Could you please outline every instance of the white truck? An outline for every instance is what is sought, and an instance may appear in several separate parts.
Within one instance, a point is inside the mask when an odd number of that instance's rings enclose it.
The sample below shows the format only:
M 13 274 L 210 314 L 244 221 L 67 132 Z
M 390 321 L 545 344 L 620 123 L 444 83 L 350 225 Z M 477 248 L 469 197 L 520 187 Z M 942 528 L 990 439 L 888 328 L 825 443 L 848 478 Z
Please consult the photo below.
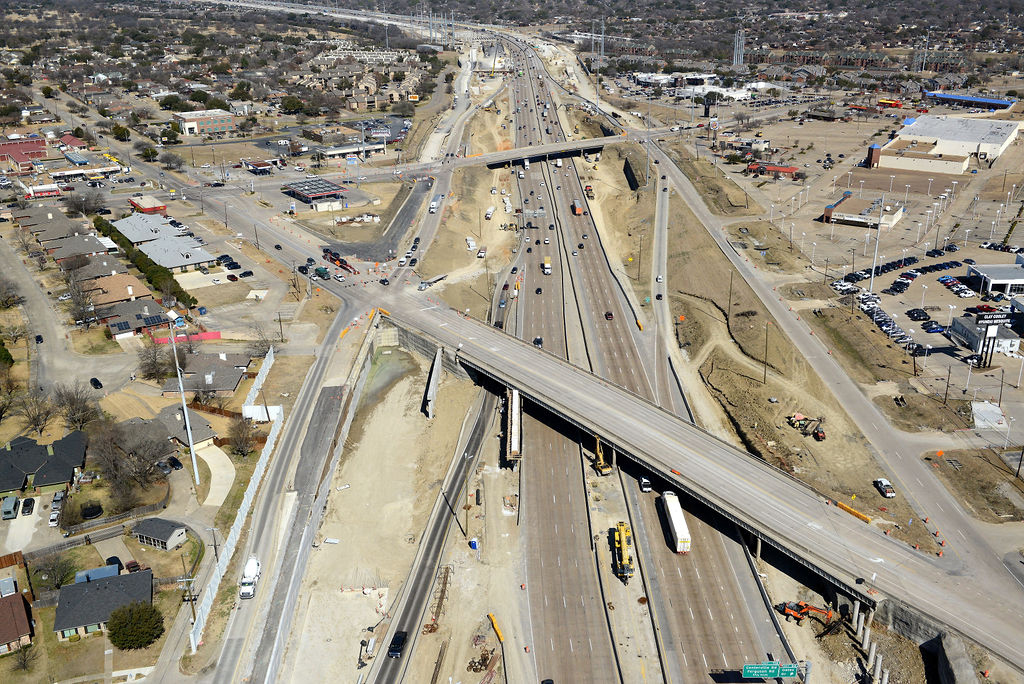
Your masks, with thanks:
M 495 212 L 496 208 L 495 206 L 489 206 L 486 211 L 484 216 L 485 220 L 491 220 Z
M 443 200 L 443 195 L 439 194 L 434 197 L 429 206 L 429 213 L 433 214 L 437 212 Z
M 662 502 L 668 522 L 674 551 L 679 554 L 688 554 L 691 547 L 691 538 L 678 497 L 673 491 L 665 491 L 662 495 Z
M 245 565 L 239 585 L 239 595 L 241 599 L 248 599 L 254 596 L 256 587 L 261 573 L 261 566 L 259 560 L 254 556 L 249 558 Z

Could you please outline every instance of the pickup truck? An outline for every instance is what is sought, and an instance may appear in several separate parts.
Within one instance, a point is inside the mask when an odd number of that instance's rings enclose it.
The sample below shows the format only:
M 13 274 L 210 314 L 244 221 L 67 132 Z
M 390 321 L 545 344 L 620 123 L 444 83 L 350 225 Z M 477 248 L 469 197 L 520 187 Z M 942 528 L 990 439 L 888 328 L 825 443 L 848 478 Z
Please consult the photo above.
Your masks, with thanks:
M 883 478 L 877 478 L 873 483 L 883 497 L 888 498 L 895 498 L 896 494 L 895 489 L 887 479 Z

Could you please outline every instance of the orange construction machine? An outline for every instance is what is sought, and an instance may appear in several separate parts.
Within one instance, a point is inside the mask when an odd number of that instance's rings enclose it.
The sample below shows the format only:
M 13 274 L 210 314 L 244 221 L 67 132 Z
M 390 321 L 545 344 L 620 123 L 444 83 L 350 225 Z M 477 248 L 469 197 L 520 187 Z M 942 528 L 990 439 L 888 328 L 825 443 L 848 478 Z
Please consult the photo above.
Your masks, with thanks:
M 777 607 L 780 613 L 786 617 L 787 621 L 791 618 L 795 618 L 799 624 L 812 613 L 816 613 L 825 617 L 819 619 L 824 626 L 832 621 L 833 613 L 830 609 L 823 609 L 802 601 L 781 603 Z

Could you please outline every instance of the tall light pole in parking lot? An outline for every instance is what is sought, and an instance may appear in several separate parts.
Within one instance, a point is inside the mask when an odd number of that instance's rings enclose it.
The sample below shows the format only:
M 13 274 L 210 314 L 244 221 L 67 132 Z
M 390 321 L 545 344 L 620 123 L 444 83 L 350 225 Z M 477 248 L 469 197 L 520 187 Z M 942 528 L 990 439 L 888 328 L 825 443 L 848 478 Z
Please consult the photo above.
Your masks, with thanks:
M 890 177 L 890 185 L 889 192 L 891 193 L 893 189 L 893 185 L 895 177 L 896 176 L 892 175 Z
M 947 324 L 947 328 L 950 328 L 952 323 L 954 309 L 957 308 L 955 304 L 949 304 L 949 319 Z
M 869 292 L 873 294 L 873 287 L 875 276 L 876 267 L 878 259 L 878 254 L 880 238 L 881 223 L 879 219 L 879 222 L 875 238 L 874 256 L 873 256 L 869 288 Z
M 908 184 L 906 185 L 905 186 L 905 194 L 904 207 L 906 207 L 908 200 L 910 185 Z
M 968 244 L 969 240 L 969 235 L 971 231 L 971 229 L 966 229 L 965 232 L 965 238 L 964 247 L 966 248 Z
M 859 193 L 858 197 L 862 199 L 863 195 L 864 180 L 860 180 L 859 183 L 860 184 Z
M 934 179 L 929 177 L 928 182 L 928 186 L 927 193 L 925 194 L 931 195 L 931 186 Z
M 923 290 L 922 294 L 921 307 L 923 310 L 925 303 L 925 297 L 927 290 L 928 289 L 926 285 L 922 285 Z
M 1004 443 L 1004 451 L 1008 446 L 1010 432 L 1012 425 L 1016 418 L 1010 417 L 1007 423 L 1007 428 Z

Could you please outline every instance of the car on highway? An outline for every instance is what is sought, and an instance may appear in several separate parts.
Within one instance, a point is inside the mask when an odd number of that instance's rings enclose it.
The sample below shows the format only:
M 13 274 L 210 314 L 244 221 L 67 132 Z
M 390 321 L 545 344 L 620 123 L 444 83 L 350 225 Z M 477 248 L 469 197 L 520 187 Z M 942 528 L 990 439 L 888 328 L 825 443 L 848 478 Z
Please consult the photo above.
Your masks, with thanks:
M 390 284 L 390 282 L 388 278 L 382 278 L 378 281 L 383 285 L 386 286 Z
M 578 251 L 576 250 L 572 250 L 571 254 L 573 255 L 571 256 L 578 256 Z
M 408 639 L 408 633 L 405 631 L 397 631 L 393 637 L 390 643 L 387 654 L 388 658 L 399 658 L 401 657 Z
M 663 275 L 657 275 L 656 278 L 656 282 L 658 283 L 662 283 L 663 281 Z
M 103 385 L 99 379 L 95 377 L 91 377 L 89 381 L 91 386 L 95 389 L 102 389 Z
M 518 268 L 517 266 L 513 266 L 511 270 L 511 274 L 517 274 L 519 269 Z
M 655 297 L 656 300 L 661 301 L 663 298 L 663 294 L 661 293 L 657 293 Z
M 612 312 L 610 311 L 606 311 L 604 315 L 605 319 L 608 320 L 613 320 L 614 316 Z
M 543 338 L 540 336 L 538 336 L 533 339 L 533 343 L 535 347 L 542 348 L 543 346 Z
M 535 294 L 539 295 L 543 294 L 543 290 L 542 287 L 538 287 L 535 291 Z
M 582 242 L 577 245 L 578 249 L 580 250 L 584 249 L 585 246 Z
M 306 275 L 309 273 L 309 268 L 305 265 L 301 265 L 297 267 L 297 271 L 301 274 Z
M 275 244 L 274 247 L 275 250 L 281 251 L 282 249 L 282 245 L 278 244 Z
M 36 344 L 40 344 L 44 342 L 43 337 L 41 334 L 37 334 L 34 339 Z
M 503 284 L 502 290 L 505 291 L 509 290 L 510 285 L 507 282 Z

